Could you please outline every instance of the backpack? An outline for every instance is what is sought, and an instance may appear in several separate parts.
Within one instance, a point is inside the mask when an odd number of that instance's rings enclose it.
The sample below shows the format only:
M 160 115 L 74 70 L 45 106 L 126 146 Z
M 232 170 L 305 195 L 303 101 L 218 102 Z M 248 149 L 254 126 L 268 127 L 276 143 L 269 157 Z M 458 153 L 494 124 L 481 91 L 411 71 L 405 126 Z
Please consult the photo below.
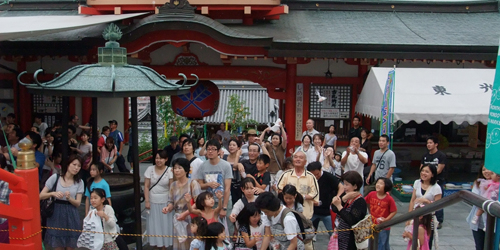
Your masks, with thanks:
M 295 211 L 289 208 L 285 207 L 281 215 L 280 222 L 280 223 L 284 228 L 284 226 L 283 222 L 285 217 L 289 212 L 293 213 L 298 223 L 300 229 L 300 233 L 297 238 L 305 243 L 307 243 L 311 242 L 314 237 L 315 228 L 314 227 L 312 221 L 308 219 L 301 213 Z

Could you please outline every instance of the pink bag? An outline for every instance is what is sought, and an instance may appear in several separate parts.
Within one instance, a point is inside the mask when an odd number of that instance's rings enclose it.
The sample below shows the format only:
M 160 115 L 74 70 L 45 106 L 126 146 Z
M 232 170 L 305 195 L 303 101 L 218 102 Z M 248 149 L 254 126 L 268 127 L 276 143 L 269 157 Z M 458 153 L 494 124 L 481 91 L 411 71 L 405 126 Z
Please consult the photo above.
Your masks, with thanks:
M 332 234 L 332 235 L 329 242 L 327 250 L 338 250 L 338 235 L 336 231 Z

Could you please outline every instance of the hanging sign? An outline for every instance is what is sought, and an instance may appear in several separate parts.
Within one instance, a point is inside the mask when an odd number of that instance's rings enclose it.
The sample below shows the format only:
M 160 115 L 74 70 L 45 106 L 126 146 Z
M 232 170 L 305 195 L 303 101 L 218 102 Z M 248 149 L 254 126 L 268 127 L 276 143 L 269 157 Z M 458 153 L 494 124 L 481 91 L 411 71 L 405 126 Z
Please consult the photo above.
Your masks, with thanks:
M 295 129 L 295 140 L 300 141 L 301 141 L 302 137 L 302 131 L 303 111 L 303 99 L 304 93 L 303 84 L 301 83 L 297 83 L 296 86 L 296 108 Z

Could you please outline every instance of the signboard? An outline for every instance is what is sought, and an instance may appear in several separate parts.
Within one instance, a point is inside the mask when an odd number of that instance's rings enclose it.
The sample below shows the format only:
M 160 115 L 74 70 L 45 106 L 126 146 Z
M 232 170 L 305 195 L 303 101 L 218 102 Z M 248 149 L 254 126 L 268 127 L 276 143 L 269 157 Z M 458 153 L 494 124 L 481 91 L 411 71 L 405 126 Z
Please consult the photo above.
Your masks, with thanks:
M 310 90 L 309 107 L 309 118 L 314 119 L 314 118 L 327 119 L 349 119 L 351 111 L 351 85 L 327 85 L 311 84 Z M 321 96 L 326 98 L 323 102 L 318 102 L 319 96 L 318 98 L 317 92 L 319 92 Z
M 295 140 L 300 141 L 301 141 L 302 137 L 302 131 L 303 111 L 303 101 L 304 91 L 303 84 L 301 83 L 297 83 L 296 86 L 296 105 L 295 126 Z

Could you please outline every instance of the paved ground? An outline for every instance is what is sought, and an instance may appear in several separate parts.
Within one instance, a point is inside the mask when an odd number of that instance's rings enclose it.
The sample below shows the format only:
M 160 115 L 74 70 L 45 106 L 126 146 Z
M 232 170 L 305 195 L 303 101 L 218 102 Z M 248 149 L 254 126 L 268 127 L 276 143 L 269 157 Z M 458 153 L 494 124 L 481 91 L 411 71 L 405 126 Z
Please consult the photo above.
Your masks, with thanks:
M 471 231 L 465 221 L 465 219 L 470 211 L 471 206 L 463 202 L 459 202 L 445 209 L 445 221 L 443 224 L 443 228 L 439 230 L 439 245 L 441 249 L 452 250 L 469 250 L 474 249 L 474 243 Z M 407 244 L 401 236 L 405 226 L 402 224 L 396 226 L 391 229 L 391 234 L 390 239 L 391 249 L 397 250 L 402 249 L 406 249 Z M 326 249 L 329 241 L 328 235 L 318 235 L 317 240 L 314 244 L 316 249 L 321 250 Z M 396 203 L 398 208 L 398 216 L 408 211 L 408 203 L 400 201 L 396 199 Z M 141 175 L 142 177 L 147 167 L 152 165 L 148 163 L 146 164 L 141 164 L 140 169 Z M 319 231 L 326 230 L 321 222 L 319 227 Z M 128 247 L 133 250 L 136 246 L 132 244 Z M 153 249 L 152 247 L 146 246 L 142 249 Z M 141 182 L 144 180 L 141 176 Z

